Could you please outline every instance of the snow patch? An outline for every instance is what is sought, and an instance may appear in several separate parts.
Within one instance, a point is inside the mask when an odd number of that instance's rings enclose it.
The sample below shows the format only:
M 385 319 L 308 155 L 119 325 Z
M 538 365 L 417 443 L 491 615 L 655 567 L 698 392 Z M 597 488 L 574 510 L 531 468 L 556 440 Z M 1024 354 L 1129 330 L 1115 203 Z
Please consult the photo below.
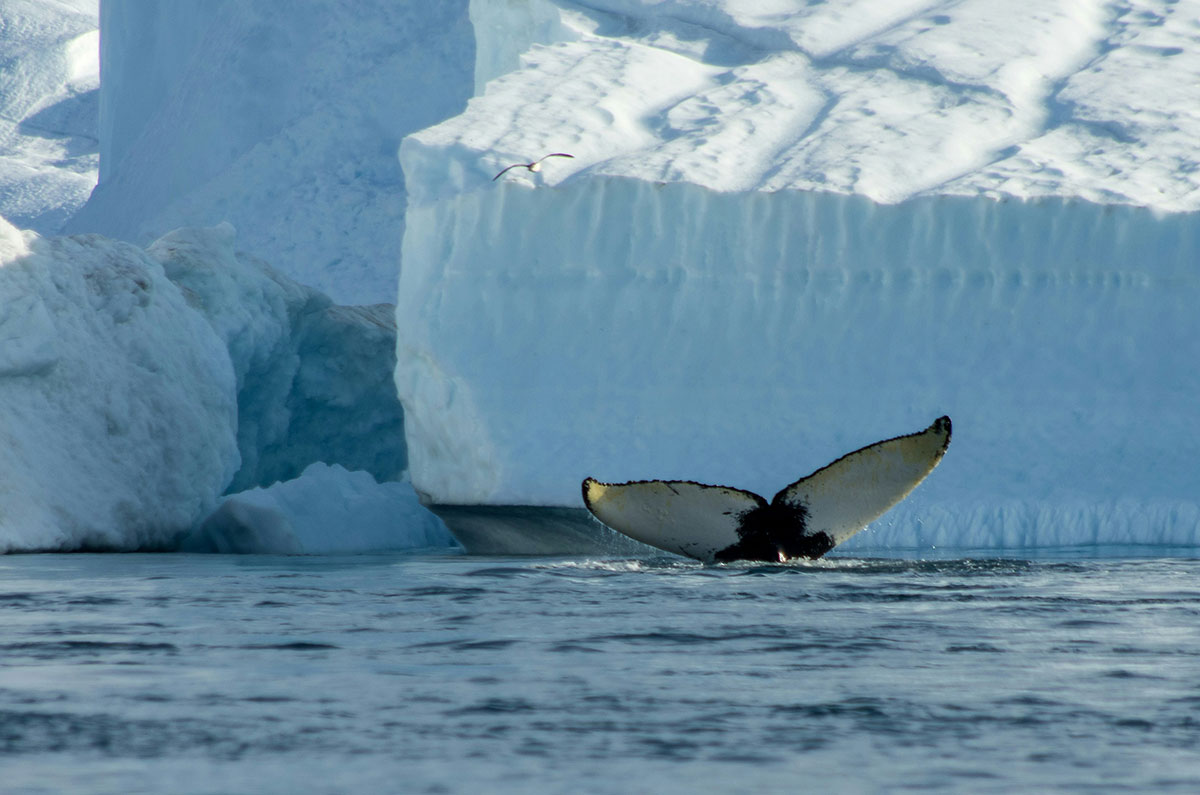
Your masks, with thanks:
M 419 203 L 434 198 L 428 191 L 471 190 L 484 186 L 500 162 L 525 160 L 552 151 L 571 151 L 577 159 L 547 169 L 539 184 L 551 185 L 593 174 L 696 184 L 715 191 L 818 190 L 860 195 L 888 204 L 924 195 L 1067 197 L 1177 211 L 1200 210 L 1200 177 L 1195 165 L 1200 118 L 1190 110 L 1200 104 L 1200 28 L 1172 3 L 1133 9 L 1032 0 L 897 3 L 862 0 L 807 5 L 706 0 L 595 0 L 586 4 L 561 2 L 560 33 L 548 19 L 516 42 L 533 42 L 514 72 L 501 69 L 459 117 L 412 135 L 415 145 L 439 150 L 438 171 L 408 173 L 410 192 Z M 511 45 L 490 38 L 508 31 L 496 24 L 478 24 L 478 51 L 488 53 Z M 503 13 L 505 2 L 475 0 L 472 20 L 490 20 Z
M 76 0 L 72 2 L 46 2 L 42 0 L 10 0 L 0 5 L 0 214 L 20 226 L 47 235 L 56 234 L 86 200 L 97 180 L 99 145 L 97 127 L 99 82 L 99 47 L 96 0 Z

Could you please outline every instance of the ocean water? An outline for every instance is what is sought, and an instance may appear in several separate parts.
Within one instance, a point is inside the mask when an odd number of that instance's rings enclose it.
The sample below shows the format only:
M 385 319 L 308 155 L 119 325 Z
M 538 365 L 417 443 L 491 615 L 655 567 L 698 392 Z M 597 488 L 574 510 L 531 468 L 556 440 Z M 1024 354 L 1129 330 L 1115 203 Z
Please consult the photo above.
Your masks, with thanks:
M 0 557 L 0 790 L 6 793 L 457 792 L 780 792 L 1013 791 L 1200 790 L 1200 560 L 1184 556 L 1154 558 L 1069 550 L 1031 560 L 945 554 L 937 560 L 838 557 L 805 564 L 704 566 L 680 560 L 482 558 L 450 553 L 340 557 L 157 555 L 40 555 Z

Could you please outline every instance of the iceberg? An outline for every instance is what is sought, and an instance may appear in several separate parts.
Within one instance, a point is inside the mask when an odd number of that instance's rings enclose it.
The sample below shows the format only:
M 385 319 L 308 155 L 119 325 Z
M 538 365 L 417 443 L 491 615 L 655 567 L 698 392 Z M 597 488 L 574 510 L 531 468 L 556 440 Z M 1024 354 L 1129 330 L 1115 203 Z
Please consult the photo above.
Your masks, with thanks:
M 233 495 L 286 483 L 324 484 L 316 460 L 388 484 L 408 466 L 414 489 L 481 549 L 511 550 L 506 531 L 538 526 L 540 552 L 628 549 L 585 518 L 578 488 L 583 479 L 683 478 L 771 492 L 850 450 L 951 414 L 957 438 L 942 467 L 911 497 L 845 548 L 1014 547 L 1125 543 L 1196 546 L 1200 524 L 1197 279 L 1200 244 L 1200 43 L 1185 7 L 1144 5 L 1135 11 L 1066 2 L 735 2 L 731 0 L 505 0 L 297 3 L 284 9 L 235 3 L 21 3 L 6 4 L 0 94 L 0 211 L 37 233 L 0 228 L 0 392 L 5 393 L 3 549 L 171 548 Z M 250 537 L 300 539 L 290 512 L 245 501 L 228 503 Z M 502 168 L 558 152 L 539 172 Z M 98 175 L 87 204 L 64 225 Z
M 1122 15 L 1069 3 L 884 4 L 868 1 L 788 7 L 713 1 L 558 3 L 559 24 L 517 25 L 526 50 L 508 72 L 492 76 L 458 116 L 404 138 L 400 152 L 409 197 L 397 307 L 397 387 L 404 405 L 412 482 L 429 503 L 454 509 L 577 508 L 580 480 L 687 479 L 772 492 L 853 448 L 951 415 L 958 434 L 943 466 L 912 497 L 847 545 L 1007 547 L 1090 543 L 1200 543 L 1200 471 L 1190 464 L 1200 452 L 1199 369 L 1200 133 L 1195 33 L 1180 13 Z M 472 5 L 479 53 L 512 52 L 500 2 Z M 568 152 L 536 174 L 517 169 L 492 182 L 501 168 L 551 152 Z
M 0 406 L 2 509 L 0 513 L 0 550 L 164 549 L 207 513 L 238 467 L 236 385 L 227 347 L 165 275 L 162 265 L 136 246 L 95 237 L 44 238 L 0 220 Z
M 113 3 L 73 0 L 48 5 L 21 1 L 0 9 L 0 104 L 0 211 L 41 234 L 6 229 L 6 335 L 0 342 L 8 389 L 27 392 L 29 411 L 40 405 L 44 415 L 30 424 L 16 408 L 4 420 L 34 439 L 42 427 L 58 427 L 38 445 L 6 451 L 4 465 L 43 485 L 41 491 L 24 489 L 0 530 L 0 549 L 172 549 L 226 495 L 298 479 L 313 461 L 345 467 L 389 492 L 406 468 L 402 412 L 391 378 L 395 359 L 394 288 L 405 195 L 395 151 L 402 134 L 459 111 L 472 86 L 472 48 L 466 4 L 302 4 L 285 10 L 248 8 L 233 2 L 200 4 Z M 57 349 L 75 344 L 56 330 L 66 317 L 88 311 L 78 295 L 52 303 L 47 280 L 15 286 L 25 270 L 71 273 L 87 264 L 87 284 L 108 284 L 129 269 L 150 268 L 154 299 L 191 331 L 135 317 L 117 324 L 150 357 L 185 366 L 200 355 L 223 370 L 222 381 L 198 366 L 171 385 L 145 384 L 175 376 L 176 367 L 140 371 L 125 336 L 89 335 L 88 373 L 47 401 L 45 373 L 69 377 Z M 122 458 L 108 430 L 71 434 L 60 413 L 89 417 L 119 388 L 142 425 L 161 429 L 195 423 L 188 434 L 128 433 L 141 450 L 88 484 L 88 458 Z M 219 387 L 226 398 L 220 418 L 201 421 L 193 402 Z M 176 446 L 197 455 L 219 449 L 221 466 L 174 466 Z M 98 164 L 101 187 L 68 227 L 75 237 L 54 238 L 96 183 Z M 358 305 L 337 304 L 327 293 L 292 280 L 284 272 L 304 276 Z M 73 467 L 51 463 L 71 459 L 76 442 L 89 450 Z M 107 361 L 112 388 L 95 386 Z M 121 511 L 140 513 L 137 521 L 124 522 Z M 135 241 L 129 247 L 94 232 Z M 211 219 L 213 228 L 186 226 Z
M 68 233 L 92 232 L 145 245 L 177 227 L 212 226 L 228 220 L 241 231 L 241 247 L 296 280 L 323 292 L 340 304 L 392 303 L 396 288 L 397 254 L 404 225 L 405 183 L 394 154 L 403 135 L 460 112 L 473 86 L 473 45 L 466 0 L 431 3 L 420 0 L 345 0 L 277 4 L 210 0 L 197 3 L 114 2 L 101 5 L 100 168 L 96 191 L 65 228 Z
M 209 538 L 208 547 L 245 551 L 363 551 L 375 542 L 388 549 L 449 543 L 415 504 L 411 486 L 398 484 L 405 468 L 402 411 L 392 383 L 395 337 L 391 306 L 344 307 L 236 250 L 233 226 L 172 231 L 146 249 L 94 235 L 47 238 L 0 221 L 0 431 L 6 443 L 0 456 L 0 477 L 6 485 L 0 503 L 0 551 L 176 549 L 183 539 Z M 257 536 L 228 529 L 216 534 L 211 516 L 223 494 L 297 480 L 287 489 L 327 495 L 329 504 L 318 509 L 314 495 L 304 498 L 308 515 L 370 523 L 370 528 L 320 544 L 312 532 L 286 530 L 293 550 L 267 530 L 286 525 L 272 519 Z M 221 517 L 263 514 L 252 495 L 221 504 Z M 310 472 L 315 461 L 342 474 Z M 195 535 L 203 520 L 209 535 Z

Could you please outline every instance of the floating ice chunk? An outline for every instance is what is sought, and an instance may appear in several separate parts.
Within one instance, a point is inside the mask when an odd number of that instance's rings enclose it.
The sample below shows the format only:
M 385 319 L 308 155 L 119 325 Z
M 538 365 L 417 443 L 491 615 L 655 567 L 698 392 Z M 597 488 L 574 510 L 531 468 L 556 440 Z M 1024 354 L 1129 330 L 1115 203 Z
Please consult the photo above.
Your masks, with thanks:
M 351 472 L 340 466 L 317 463 L 309 466 L 299 478 L 231 495 L 183 542 L 183 550 L 211 552 L 298 554 L 354 553 L 375 551 L 452 546 L 456 545 L 440 520 L 421 505 L 410 483 L 390 482 L 379 484 L 367 472 Z

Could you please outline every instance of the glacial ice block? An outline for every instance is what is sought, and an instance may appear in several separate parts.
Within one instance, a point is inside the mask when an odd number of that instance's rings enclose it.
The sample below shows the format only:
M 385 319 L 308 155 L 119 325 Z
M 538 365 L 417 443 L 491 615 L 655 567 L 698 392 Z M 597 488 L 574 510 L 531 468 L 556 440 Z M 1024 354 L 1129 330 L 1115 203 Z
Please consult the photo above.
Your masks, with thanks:
M 392 307 L 343 307 L 234 250 L 234 228 L 176 229 L 146 250 L 93 235 L 50 239 L 19 230 L 0 219 L 0 436 L 0 551 L 172 548 L 213 510 L 220 494 L 295 478 L 317 461 L 360 468 L 348 486 L 337 478 L 309 480 L 310 491 L 328 481 L 334 493 L 383 502 L 370 509 L 373 517 L 405 501 L 391 483 L 378 486 L 379 495 L 369 494 L 376 480 L 398 480 L 405 466 L 402 412 L 392 384 L 395 336 Z M 381 532 L 356 535 L 355 550 L 375 541 L 391 543 Z M 433 521 L 406 508 L 412 528 Z M 311 531 L 303 547 L 323 549 Z
M 190 303 L 206 317 L 228 348 L 238 380 L 238 439 L 242 464 L 227 490 L 236 491 L 296 478 L 313 462 L 321 461 L 368 472 L 380 481 L 398 480 L 406 466 L 402 409 L 392 384 L 395 338 L 393 306 L 338 306 L 327 295 L 289 279 L 271 266 L 236 249 L 237 233 L 230 223 L 211 228 L 174 230 L 155 242 L 147 251 L 161 262 L 168 276 L 183 289 Z
M 0 551 L 165 548 L 209 511 L 238 466 L 235 376 L 225 346 L 202 316 L 191 308 L 157 261 L 137 247 L 92 236 L 48 238 L 17 230 L 0 218 L 0 449 Z
M 518 69 L 492 80 L 460 116 L 406 138 L 400 150 L 409 194 L 399 296 L 397 385 L 405 407 L 412 483 L 432 502 L 445 504 L 577 506 L 582 477 L 688 479 L 769 493 L 856 447 L 949 414 L 956 420 L 957 440 L 937 476 L 851 544 L 1002 546 L 1077 543 L 1198 543 L 1200 357 L 1200 167 L 1196 33 L 1180 18 L 1119 18 L 1073 5 L 962 3 L 886 19 L 861 12 L 869 3 L 824 4 L 773 16 L 738 3 L 610 1 L 562 12 L 570 37 L 529 47 Z M 499 168 L 553 151 L 574 153 L 535 174 L 517 171 L 492 184 Z M 1130 85 L 1160 85 L 1166 104 Z
M 473 50 L 465 0 L 339 0 L 293 3 L 246 3 L 239 0 L 205 0 L 201 2 L 105 2 L 100 9 L 102 59 L 99 185 L 66 231 L 95 232 L 145 245 L 173 229 L 231 222 L 241 231 L 241 245 L 294 279 L 318 289 L 344 305 L 392 302 L 404 216 L 405 184 L 394 155 L 402 136 L 461 111 L 473 82 Z

